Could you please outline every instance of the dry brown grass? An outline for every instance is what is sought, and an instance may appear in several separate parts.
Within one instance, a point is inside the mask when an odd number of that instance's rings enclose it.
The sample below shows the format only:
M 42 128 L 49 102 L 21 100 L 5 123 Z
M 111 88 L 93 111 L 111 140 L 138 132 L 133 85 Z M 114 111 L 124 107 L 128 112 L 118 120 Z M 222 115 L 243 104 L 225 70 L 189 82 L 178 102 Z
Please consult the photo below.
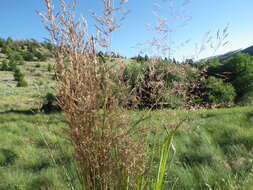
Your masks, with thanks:
M 114 21 L 113 17 L 115 11 L 122 10 L 113 6 L 113 1 L 109 0 L 103 0 L 104 10 L 104 16 L 100 17 L 95 14 L 93 14 L 98 24 L 99 35 L 95 37 L 89 34 L 86 22 L 83 18 L 75 22 L 75 14 L 76 4 L 75 0 L 71 5 L 67 5 L 64 0 L 60 0 L 61 6 L 59 13 L 54 13 L 52 0 L 45 0 L 47 10 L 47 14 L 41 14 L 45 23 L 46 29 L 51 33 L 51 40 L 56 46 L 55 54 L 56 64 L 56 81 L 58 92 L 58 102 L 66 116 L 66 121 L 69 126 L 69 130 L 75 151 L 79 181 L 86 190 L 117 190 L 136 185 L 136 176 L 140 176 L 144 172 L 145 152 L 145 143 L 133 140 L 132 133 L 130 133 L 132 124 L 121 107 L 117 98 L 118 94 L 113 92 L 114 86 L 120 84 L 115 84 L 115 80 L 111 79 L 110 74 L 113 70 L 113 67 L 100 60 L 97 56 L 97 49 L 100 47 L 110 48 L 111 33 L 119 27 Z
M 116 30 L 120 28 L 121 24 L 128 12 L 123 9 L 124 1 L 120 2 L 118 7 L 114 8 L 114 0 L 101 0 L 104 9 L 103 16 L 98 16 L 97 13 L 92 13 L 96 23 L 97 35 L 90 35 L 86 21 L 82 16 L 80 20 L 76 20 L 76 1 L 74 0 L 68 6 L 64 0 L 60 0 L 60 12 L 54 13 L 52 0 L 44 0 L 47 10 L 47 14 L 40 14 L 43 18 L 45 25 L 51 36 L 51 41 L 55 46 L 56 72 L 56 84 L 58 91 L 58 102 L 65 114 L 67 122 L 69 126 L 69 132 L 75 152 L 76 167 L 80 183 L 85 190 L 116 190 L 132 188 L 136 190 L 139 180 L 144 179 L 145 165 L 147 160 L 145 138 L 134 138 L 134 136 L 143 135 L 140 130 L 133 135 L 133 130 L 136 125 L 132 123 L 124 111 L 125 103 L 129 103 L 128 96 L 124 94 L 128 89 L 128 87 L 121 78 L 124 65 L 116 65 L 109 64 L 98 56 L 98 51 L 103 50 L 110 50 L 111 44 L 112 33 Z M 161 57 L 153 57 L 148 67 L 148 72 L 140 79 L 143 86 L 138 86 L 129 94 L 135 97 L 130 101 L 134 105 L 139 98 L 146 102 L 150 110 L 156 107 L 162 107 L 160 100 L 166 92 L 165 79 L 166 69 L 173 69 L 171 71 L 180 75 L 186 75 L 186 71 L 178 70 L 179 67 L 174 66 L 167 67 L 171 62 L 162 62 L 162 67 L 157 67 L 157 63 L 161 62 Z M 171 56 L 171 44 L 161 43 L 168 39 L 171 32 L 168 27 L 166 19 L 158 17 L 158 24 L 155 29 L 162 35 L 159 39 L 155 39 L 151 44 L 162 55 Z M 178 126 L 170 133 L 168 133 L 163 145 L 161 157 L 162 168 L 159 168 L 156 187 L 160 190 L 163 183 L 163 179 L 170 149 L 172 145 L 172 138 Z M 175 95 L 188 97 L 189 93 L 188 88 L 198 89 L 199 81 L 201 78 L 184 84 L 182 83 L 175 84 Z M 116 13 L 121 11 L 122 17 L 115 18 Z M 145 116 L 136 122 L 137 125 Z M 147 182 L 141 182 L 144 187 Z M 202 73 L 198 73 L 200 77 Z M 186 64 L 185 67 L 190 66 Z

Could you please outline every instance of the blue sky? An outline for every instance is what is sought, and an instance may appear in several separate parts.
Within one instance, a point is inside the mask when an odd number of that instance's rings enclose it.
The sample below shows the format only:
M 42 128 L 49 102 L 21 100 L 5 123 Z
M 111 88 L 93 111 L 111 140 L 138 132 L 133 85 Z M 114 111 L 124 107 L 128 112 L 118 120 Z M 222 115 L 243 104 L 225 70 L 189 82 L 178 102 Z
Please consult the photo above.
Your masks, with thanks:
M 172 56 L 182 60 L 182 57 L 191 57 L 194 53 L 196 43 L 200 45 L 205 34 L 209 31 L 215 36 L 218 29 L 223 29 L 228 24 L 229 37 L 226 39 L 230 42 L 224 47 L 221 47 L 215 54 L 222 53 L 240 48 L 244 48 L 253 45 L 253 0 L 190 0 L 192 1 L 183 7 L 186 11 L 185 15 L 192 17 L 187 25 L 183 27 L 175 27 L 183 21 L 168 17 L 169 22 L 176 31 L 171 37 L 172 47 L 174 51 Z M 1 0 L 0 23 L 0 37 L 6 38 L 10 36 L 15 39 L 28 39 L 33 38 L 40 41 L 49 36 L 44 28 L 36 11 L 45 11 L 43 0 Z M 154 19 L 152 16 L 152 11 L 153 3 L 160 1 L 158 0 L 129 0 L 126 6 L 132 10 L 126 19 L 121 29 L 114 34 L 112 44 L 114 50 L 128 57 L 134 56 L 138 53 L 138 49 L 134 48 L 137 43 L 143 43 L 152 38 L 152 34 L 148 32 L 145 25 L 154 23 Z M 89 25 L 92 27 L 94 23 L 90 17 L 90 10 L 95 10 L 99 12 L 101 9 L 100 4 L 100 0 L 77 0 L 78 6 L 78 13 L 81 13 L 88 18 Z M 175 14 L 180 14 L 181 5 L 184 0 L 173 0 Z M 210 56 L 214 53 L 208 48 L 200 54 L 199 58 Z M 163 4 L 163 10 L 161 15 L 166 15 L 171 12 L 168 4 Z M 183 47 L 177 47 L 186 40 L 190 41 Z M 57 0 L 55 0 L 56 4 L 57 7 Z

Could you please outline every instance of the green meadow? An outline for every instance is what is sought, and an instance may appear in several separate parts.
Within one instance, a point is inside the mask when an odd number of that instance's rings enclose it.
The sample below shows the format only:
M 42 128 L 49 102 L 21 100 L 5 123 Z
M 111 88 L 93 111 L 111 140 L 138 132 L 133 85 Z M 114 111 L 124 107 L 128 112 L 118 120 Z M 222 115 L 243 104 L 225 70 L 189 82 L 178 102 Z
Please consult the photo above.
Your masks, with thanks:
M 0 183 L 0 190 L 20 190 L 69 189 L 68 184 L 69 180 L 75 180 L 75 176 L 69 176 L 67 171 L 71 170 L 73 163 L 73 152 L 70 141 L 68 139 L 68 128 L 64 121 L 64 113 L 55 113 L 47 114 L 34 111 L 43 102 L 43 98 L 47 92 L 54 92 L 53 73 L 47 70 L 48 63 L 44 62 L 31 62 L 20 67 L 25 74 L 25 78 L 28 83 L 28 87 L 16 87 L 16 83 L 13 79 L 13 72 L 9 71 L 0 71 Z M 151 118 L 139 124 L 139 128 L 146 127 L 152 130 L 148 138 L 150 147 L 153 152 L 147 153 L 159 162 L 159 158 L 155 156 L 158 149 L 151 148 L 160 142 L 165 133 L 164 126 L 168 127 L 178 122 L 183 121 L 174 138 L 173 145 L 176 152 L 171 169 L 165 176 L 165 189 L 184 190 L 253 190 L 253 107 L 235 107 L 233 108 L 191 111 L 165 109 L 152 111 Z M 133 119 L 138 119 L 145 111 L 125 111 Z M 157 166 L 150 166 L 152 171 Z

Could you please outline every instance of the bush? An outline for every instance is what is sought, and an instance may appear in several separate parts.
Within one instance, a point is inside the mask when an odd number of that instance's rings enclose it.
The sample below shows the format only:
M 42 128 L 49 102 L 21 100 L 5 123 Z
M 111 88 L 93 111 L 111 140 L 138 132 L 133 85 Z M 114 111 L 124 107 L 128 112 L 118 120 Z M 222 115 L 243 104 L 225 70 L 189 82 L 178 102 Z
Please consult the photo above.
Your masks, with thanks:
M 206 103 L 210 105 L 227 106 L 232 105 L 236 96 L 235 90 L 233 86 L 231 84 L 223 82 L 223 80 L 218 78 L 212 77 L 208 77 L 208 78 L 202 81 L 202 96 L 200 102 L 200 103 L 204 104 Z
M 242 96 L 246 96 L 245 95 L 250 93 L 253 92 L 253 72 L 251 73 L 244 72 L 243 74 L 237 77 L 236 78 L 232 83 L 236 90 L 238 96 L 237 97 L 237 101 L 239 101 L 239 100 Z
M 38 85 L 40 86 L 44 84 L 42 79 L 39 79 L 37 82 Z
M 42 61 L 42 62 L 47 60 L 47 56 L 46 55 L 36 51 L 35 54 L 36 58 L 37 56 L 38 61 Z
M 22 55 L 25 61 L 34 61 L 34 55 L 30 52 L 23 52 L 23 54 Z
M 21 70 L 17 68 L 16 70 L 15 68 L 14 75 L 14 80 L 17 81 L 17 87 L 27 87 L 28 85 L 29 84 L 25 81 L 24 76 L 24 74 L 20 71 Z
M 11 71 L 15 71 L 17 68 L 17 63 L 14 59 L 10 59 L 8 65 L 9 63 L 9 70 Z
M 170 62 L 163 61 L 158 59 L 155 62 L 135 63 L 128 64 L 125 69 L 123 76 L 124 80 L 128 82 L 131 92 L 136 92 L 137 98 L 139 101 L 139 107 L 142 108 L 149 107 L 155 105 L 155 107 L 174 108 L 184 107 L 191 98 L 191 94 L 190 94 L 188 89 L 192 88 L 192 84 L 199 78 L 198 70 L 190 65 L 181 65 Z
M 8 59 L 11 60 L 12 59 L 16 61 L 23 61 L 24 60 L 22 55 L 17 52 L 14 51 L 14 52 L 8 55 Z
M 24 79 L 20 81 L 18 81 L 17 86 L 18 87 L 27 87 L 28 85 L 28 84 Z
M 240 98 L 246 94 L 251 92 L 253 89 L 253 57 L 247 54 L 244 54 L 240 53 L 227 60 L 222 63 L 216 60 L 211 61 L 211 63 L 207 64 L 208 68 L 208 72 L 206 73 L 210 76 L 213 76 L 221 78 L 224 78 L 226 82 L 228 82 L 232 84 L 236 90 L 237 95 L 236 99 L 238 102 Z
M 3 71 L 10 71 L 10 68 L 8 64 L 7 60 L 3 60 L 0 70 Z
M 138 100 L 138 107 L 141 108 L 146 108 L 157 107 L 161 104 L 160 99 L 162 97 L 165 84 L 163 75 L 160 71 L 159 69 L 160 69 L 158 65 L 150 63 L 138 62 L 139 63 L 130 64 L 127 66 L 123 74 L 123 77 L 125 81 L 127 81 L 130 87 L 130 92 L 135 92 Z
M 16 153 L 10 150 L 1 148 L 0 151 L 0 167 L 1 167 L 13 164 L 18 156 L 17 155 Z
M 252 106 L 253 104 L 253 91 L 249 92 L 245 94 L 241 97 L 239 98 L 237 103 L 241 106 Z
M 144 63 L 131 63 L 126 66 L 124 71 L 123 74 L 123 78 L 126 82 L 127 81 L 131 88 L 131 91 L 136 86 L 139 80 L 139 78 L 143 77 L 148 67 L 148 64 Z
M 12 58 L 9 62 L 6 60 L 3 61 L 1 66 L 0 70 L 5 71 L 15 71 L 17 68 L 17 64 L 15 60 L 13 59 Z
M 49 63 L 47 67 L 48 72 L 51 72 L 52 70 L 52 65 Z
M 20 71 L 21 70 L 17 68 L 16 70 L 15 68 L 14 75 L 14 80 L 17 81 L 22 81 L 24 78 L 24 74 Z
M 61 108 L 58 106 L 57 102 L 56 97 L 55 95 L 51 93 L 47 93 L 44 99 L 44 102 L 41 108 L 42 111 L 46 113 L 51 113 L 61 111 Z
M 20 65 L 24 65 L 26 63 L 24 61 L 20 61 L 19 64 Z
M 35 178 L 32 182 L 29 187 L 30 190 L 36 189 L 41 190 L 46 189 L 44 190 L 49 189 L 55 189 L 52 179 L 49 178 L 45 176 L 42 176 Z
M 1 53 L 6 54 L 8 56 L 12 55 L 13 54 L 13 50 L 7 46 L 5 45 L 4 45 L 1 50 Z
M 2 38 L 0 38 L 0 47 L 2 48 L 5 44 L 5 40 Z

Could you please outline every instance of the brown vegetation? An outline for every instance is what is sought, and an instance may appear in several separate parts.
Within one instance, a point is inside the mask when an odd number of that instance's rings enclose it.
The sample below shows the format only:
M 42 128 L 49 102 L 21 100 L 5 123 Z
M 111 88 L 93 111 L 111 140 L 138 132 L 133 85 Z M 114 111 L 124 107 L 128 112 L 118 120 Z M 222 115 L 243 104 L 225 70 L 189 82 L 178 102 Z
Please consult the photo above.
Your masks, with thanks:
M 45 0 L 46 5 L 48 10 L 47 14 L 41 14 L 45 22 L 47 30 L 50 32 L 52 40 L 57 47 L 55 52 L 56 64 L 56 78 L 58 93 L 58 102 L 66 116 L 66 120 L 70 128 L 70 133 L 75 151 L 79 181 L 86 190 L 99 190 L 113 189 L 118 190 L 135 184 L 136 176 L 140 176 L 143 172 L 144 164 L 145 143 L 133 140 L 132 133 L 130 133 L 132 125 L 121 107 L 117 98 L 117 93 L 113 92 L 114 81 L 110 77 L 113 67 L 101 60 L 97 56 L 97 50 L 99 45 L 108 48 L 110 44 L 111 33 L 120 26 L 115 24 L 113 18 L 114 12 L 120 10 L 112 7 L 112 1 L 108 0 L 102 1 L 104 5 L 104 15 L 103 19 L 93 14 L 97 21 L 102 27 L 96 26 L 100 34 L 96 37 L 89 35 L 85 19 L 75 22 L 75 12 L 76 4 L 75 0 L 71 6 L 66 5 L 65 1 L 61 0 L 61 9 L 59 13 L 54 14 L 53 5 L 51 0 Z

